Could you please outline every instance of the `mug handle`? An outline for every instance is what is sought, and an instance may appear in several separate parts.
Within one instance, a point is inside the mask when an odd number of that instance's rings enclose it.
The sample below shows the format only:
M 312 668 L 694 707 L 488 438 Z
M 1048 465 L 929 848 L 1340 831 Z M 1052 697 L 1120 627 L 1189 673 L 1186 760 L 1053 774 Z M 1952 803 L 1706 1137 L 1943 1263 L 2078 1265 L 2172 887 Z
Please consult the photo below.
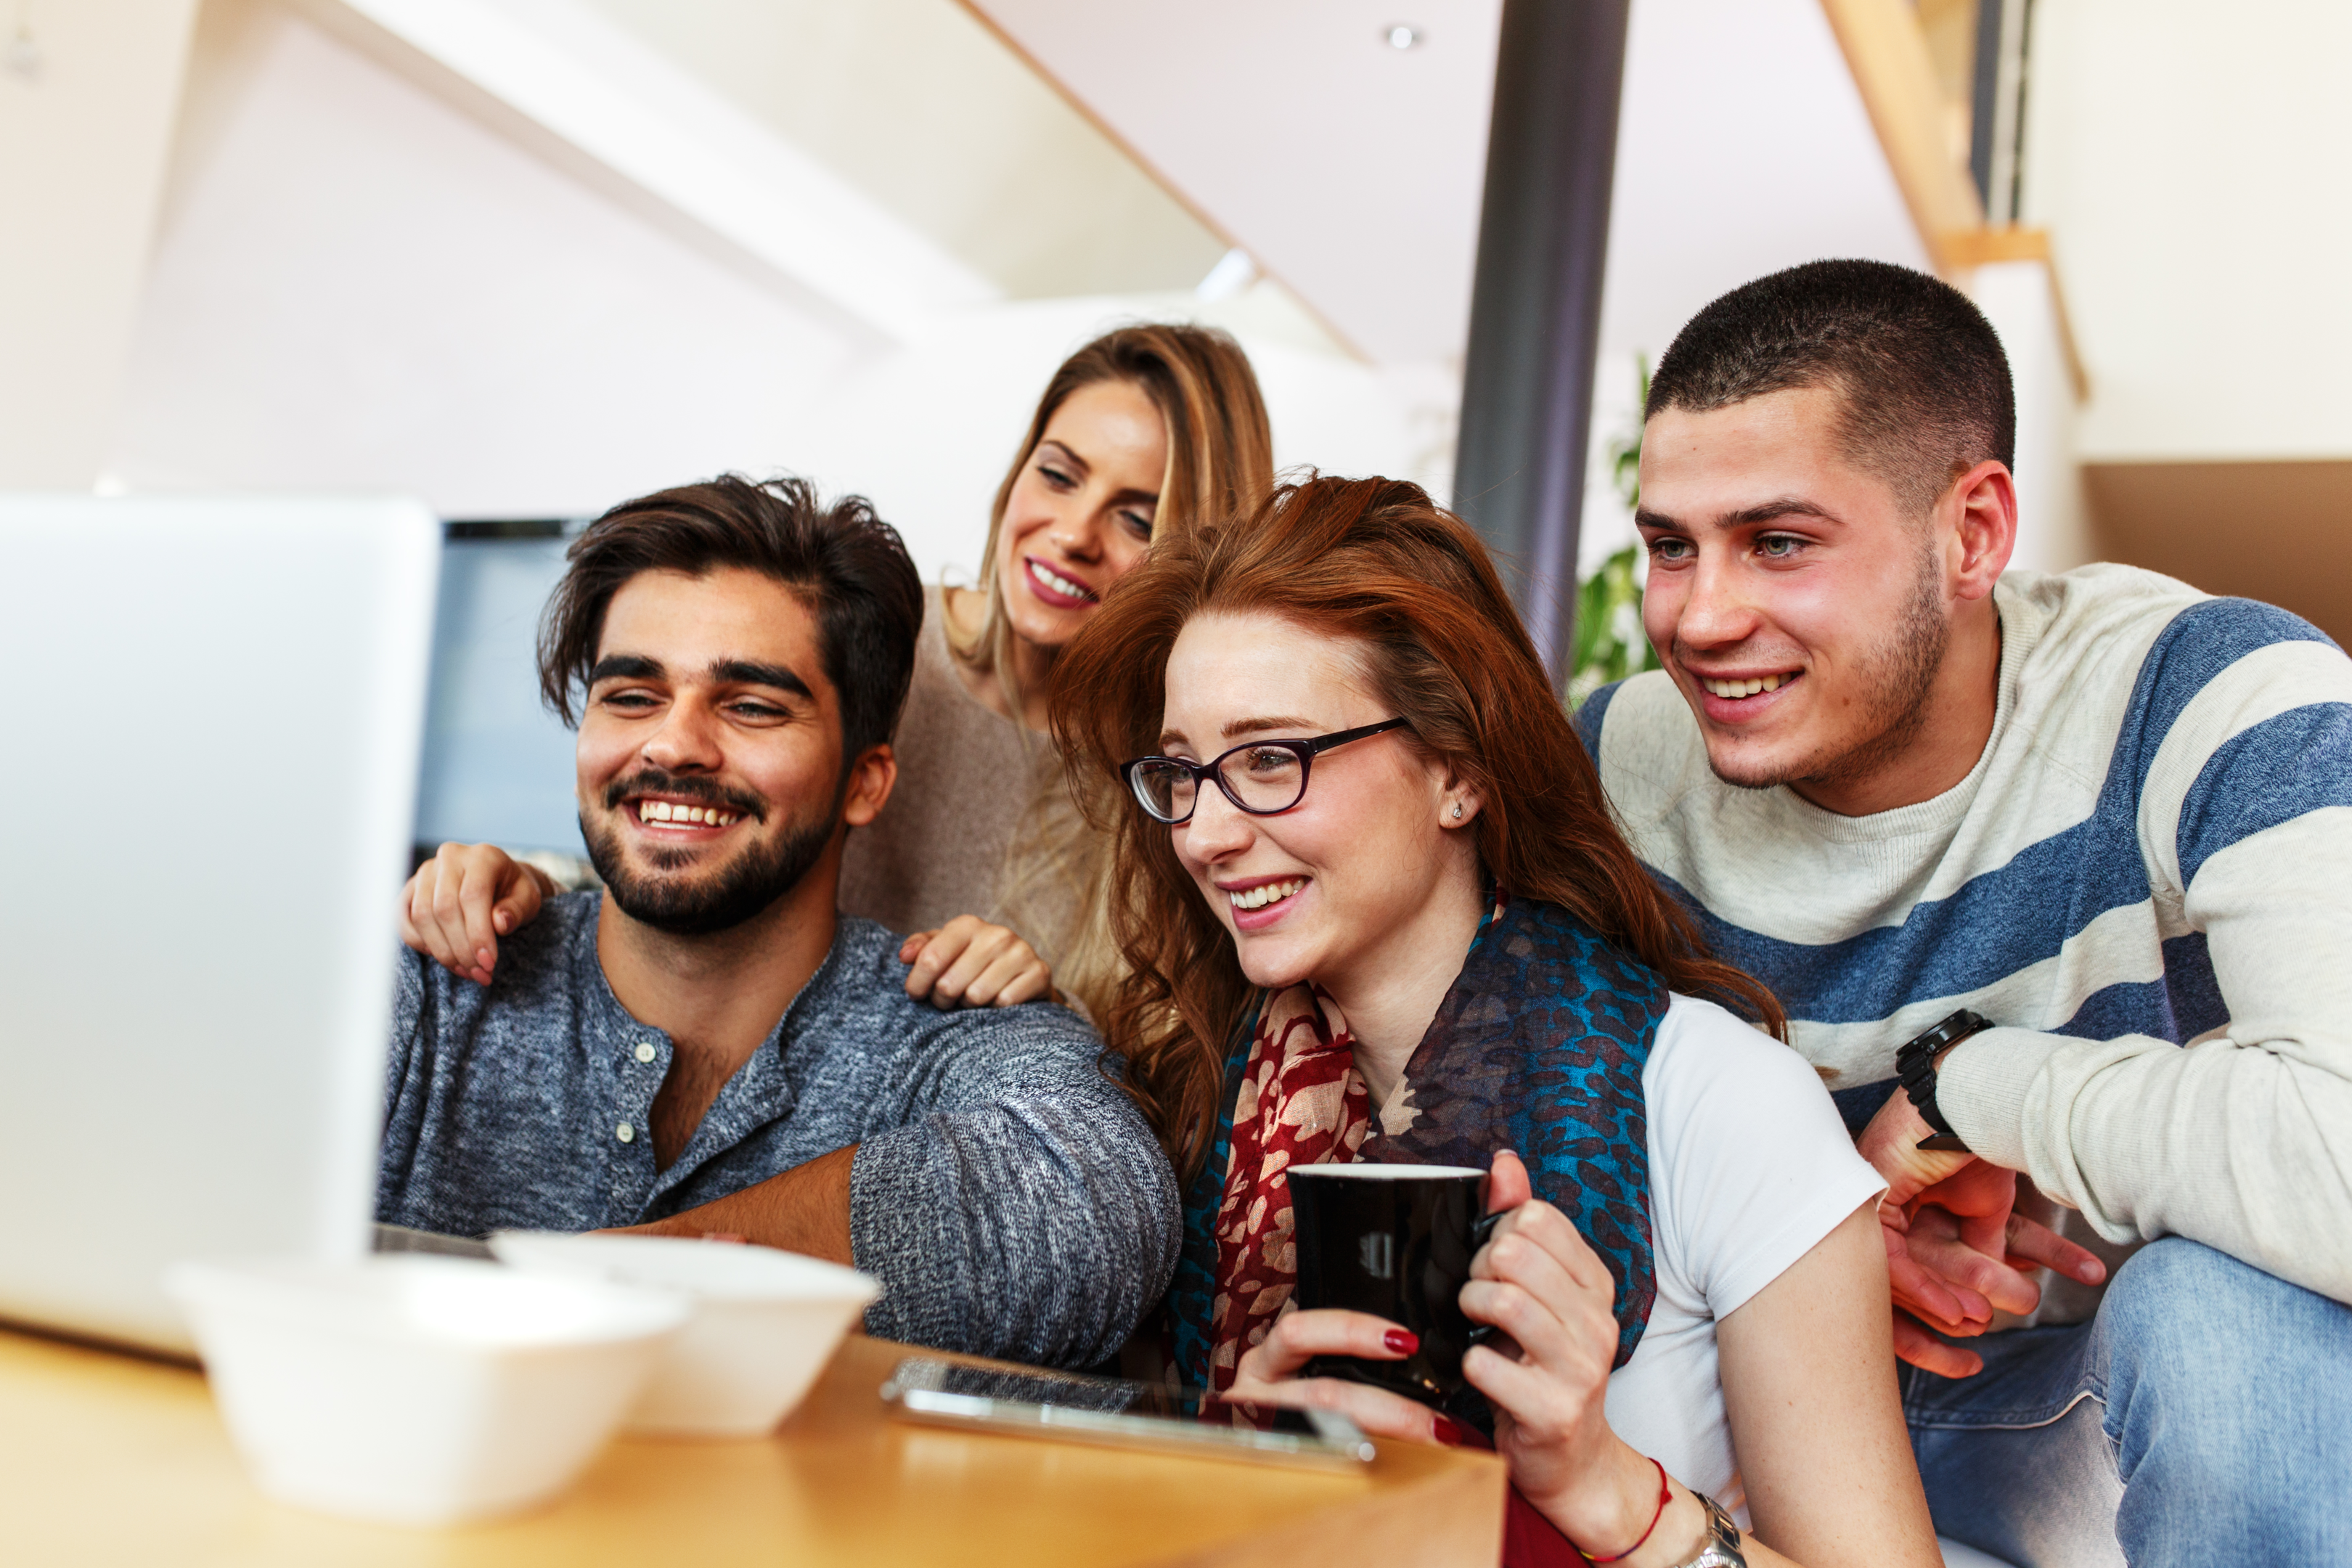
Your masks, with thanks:
M 1470 1234 L 1471 1251 L 1474 1256 L 1490 1240 L 1496 1228 L 1510 1211 L 1507 1210 L 1486 1214 L 1473 1224 Z M 1465 1338 L 1465 1349 L 1486 1344 L 1500 1331 L 1493 1324 L 1474 1324 Z

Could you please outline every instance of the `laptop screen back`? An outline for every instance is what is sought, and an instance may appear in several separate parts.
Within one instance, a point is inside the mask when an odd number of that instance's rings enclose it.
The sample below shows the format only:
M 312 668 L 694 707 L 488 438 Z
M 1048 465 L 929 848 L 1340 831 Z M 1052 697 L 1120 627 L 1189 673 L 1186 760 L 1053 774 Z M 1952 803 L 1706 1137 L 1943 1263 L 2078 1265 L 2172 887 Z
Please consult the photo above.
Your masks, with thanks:
M 420 506 L 400 500 L 89 499 L 0 496 L 0 667 L 10 673 L 9 756 L 0 770 L 0 816 L 16 829 L 0 877 L 0 1099 L 13 1125 L 0 1143 L 0 1316 L 175 1350 L 188 1343 L 158 1278 L 178 1258 L 229 1254 L 357 1254 L 369 1236 L 400 886 L 412 829 L 441 535 Z

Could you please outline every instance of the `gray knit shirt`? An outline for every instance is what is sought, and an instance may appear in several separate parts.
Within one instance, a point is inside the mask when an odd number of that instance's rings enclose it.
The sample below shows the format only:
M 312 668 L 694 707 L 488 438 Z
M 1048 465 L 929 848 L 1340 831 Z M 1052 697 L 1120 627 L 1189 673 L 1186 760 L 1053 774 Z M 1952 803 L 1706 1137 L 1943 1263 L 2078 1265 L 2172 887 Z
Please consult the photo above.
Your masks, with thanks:
M 830 952 L 758 1052 L 726 1083 L 675 1163 L 658 1173 L 649 1127 L 651 1105 L 673 1058 L 670 1037 L 635 1020 L 615 999 L 596 956 L 597 892 L 551 899 L 535 923 L 504 941 L 494 982 L 479 987 L 404 949 L 399 967 L 376 1207 L 379 1222 L 467 1237 L 508 1227 L 574 1231 L 648 1222 L 712 1200 L 852 1143 L 850 1226 L 854 1260 L 886 1286 L 865 1321 L 877 1336 L 1046 1364 L 1089 1364 L 1112 1355 L 1171 1279 L 1181 1237 L 1177 1193 L 1170 1168 L 1139 1113 L 1097 1066 L 1100 1042 L 1077 1016 L 1049 1004 L 942 1013 L 905 994 L 898 939 L 874 922 L 844 917 Z

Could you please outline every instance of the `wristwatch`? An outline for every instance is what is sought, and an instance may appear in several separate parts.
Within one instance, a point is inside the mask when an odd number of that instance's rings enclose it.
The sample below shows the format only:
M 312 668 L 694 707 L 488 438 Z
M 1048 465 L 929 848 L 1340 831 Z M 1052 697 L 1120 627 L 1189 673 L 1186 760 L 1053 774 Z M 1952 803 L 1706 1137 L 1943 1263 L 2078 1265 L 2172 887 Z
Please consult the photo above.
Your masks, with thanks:
M 1736 1525 L 1712 1497 L 1695 1489 L 1689 1489 L 1706 1512 L 1707 1531 L 1698 1553 L 1680 1564 L 1676 1568 L 1748 1568 L 1740 1549 L 1741 1536 Z
M 1935 1133 L 1916 1145 L 1921 1150 L 1969 1152 L 1940 1111 L 1936 1100 L 1937 1080 L 1936 1059 L 1944 1050 L 1978 1033 L 1994 1026 L 1992 1021 L 1970 1010 L 1961 1008 L 1899 1047 L 1896 1056 L 1896 1068 L 1905 1093 Z

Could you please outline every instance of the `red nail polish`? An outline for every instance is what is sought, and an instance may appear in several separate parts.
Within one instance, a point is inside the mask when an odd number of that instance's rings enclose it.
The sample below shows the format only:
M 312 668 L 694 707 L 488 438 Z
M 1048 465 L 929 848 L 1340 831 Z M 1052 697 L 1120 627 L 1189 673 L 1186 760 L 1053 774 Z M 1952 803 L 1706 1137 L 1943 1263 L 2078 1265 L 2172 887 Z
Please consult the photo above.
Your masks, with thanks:
M 1437 1414 L 1433 1416 L 1433 1436 L 1437 1443 L 1451 1447 L 1461 1447 L 1465 1440 L 1465 1428 L 1451 1418 L 1442 1414 Z
M 1383 1344 L 1388 1351 L 1400 1355 L 1409 1355 L 1418 1349 L 1418 1337 L 1409 1331 L 1399 1328 L 1387 1330 L 1383 1338 Z

